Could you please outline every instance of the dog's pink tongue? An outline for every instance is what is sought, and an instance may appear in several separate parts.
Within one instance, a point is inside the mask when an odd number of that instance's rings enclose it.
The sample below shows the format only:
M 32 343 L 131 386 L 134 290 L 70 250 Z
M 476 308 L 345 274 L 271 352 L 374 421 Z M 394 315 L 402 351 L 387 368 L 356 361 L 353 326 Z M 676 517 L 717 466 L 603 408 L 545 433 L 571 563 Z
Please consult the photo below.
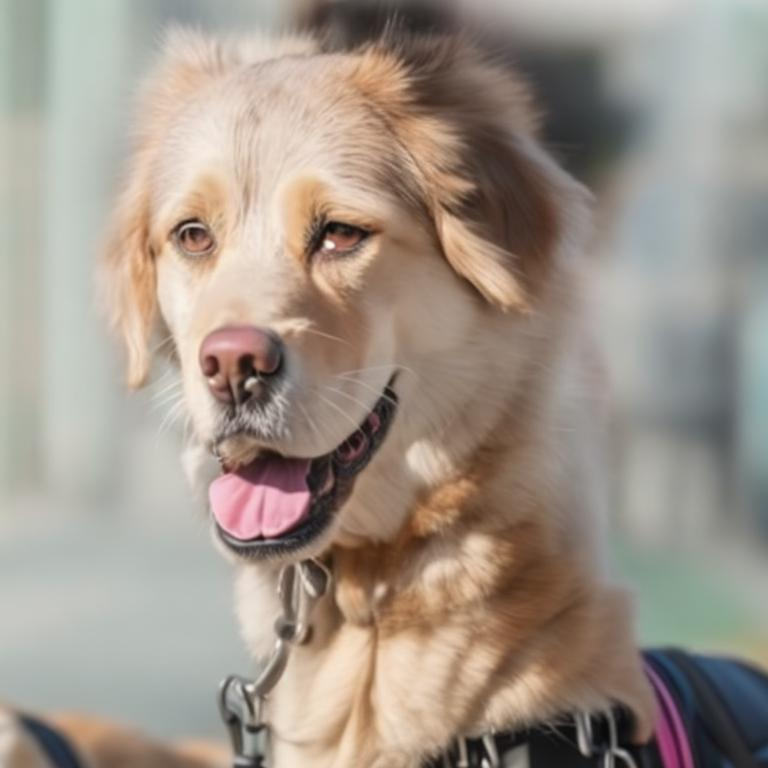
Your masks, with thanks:
M 226 532 L 237 539 L 245 541 L 260 537 L 273 538 L 282 535 L 294 527 L 307 517 L 309 511 L 311 496 L 306 480 L 310 465 L 308 460 L 270 457 L 258 459 L 235 472 L 225 474 L 216 479 L 209 488 L 209 498 L 213 514 L 219 526 Z

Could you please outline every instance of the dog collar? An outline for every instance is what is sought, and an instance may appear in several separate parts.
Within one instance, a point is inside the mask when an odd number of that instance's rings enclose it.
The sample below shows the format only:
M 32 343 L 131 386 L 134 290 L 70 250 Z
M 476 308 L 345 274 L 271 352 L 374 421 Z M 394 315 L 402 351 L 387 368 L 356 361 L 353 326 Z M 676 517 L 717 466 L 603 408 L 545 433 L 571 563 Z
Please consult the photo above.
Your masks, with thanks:
M 450 749 L 425 764 L 424 768 L 553 768 L 664 768 L 653 744 L 639 746 L 631 743 L 632 718 L 626 710 L 616 708 L 603 714 L 587 715 L 581 713 L 564 718 L 561 723 L 516 731 L 490 732 L 477 737 L 456 739 Z

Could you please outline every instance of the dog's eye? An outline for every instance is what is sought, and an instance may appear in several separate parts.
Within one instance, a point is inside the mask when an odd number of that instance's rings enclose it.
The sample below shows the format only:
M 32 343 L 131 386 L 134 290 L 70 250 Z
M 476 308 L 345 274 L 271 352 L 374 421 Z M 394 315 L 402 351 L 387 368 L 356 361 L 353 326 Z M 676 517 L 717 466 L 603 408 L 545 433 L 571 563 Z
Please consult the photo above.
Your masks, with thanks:
M 194 256 L 201 256 L 209 254 L 215 248 L 215 241 L 212 234 L 206 225 L 196 219 L 180 223 L 174 231 L 174 238 L 179 248 L 185 255 Z
M 329 222 L 323 229 L 318 243 L 317 252 L 323 255 L 343 255 L 353 250 L 368 237 L 369 233 L 361 228 L 339 222 Z

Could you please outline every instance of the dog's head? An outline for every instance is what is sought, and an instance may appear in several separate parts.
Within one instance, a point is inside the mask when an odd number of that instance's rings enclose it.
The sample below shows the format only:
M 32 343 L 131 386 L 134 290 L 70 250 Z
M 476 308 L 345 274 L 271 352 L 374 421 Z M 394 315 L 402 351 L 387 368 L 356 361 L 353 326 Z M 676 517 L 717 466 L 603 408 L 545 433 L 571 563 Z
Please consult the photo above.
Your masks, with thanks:
M 535 121 L 525 89 L 505 71 L 457 41 L 421 39 L 402 45 L 379 44 L 349 52 L 326 52 L 311 40 L 286 40 L 268 49 L 253 41 L 221 43 L 185 32 L 172 34 L 142 101 L 139 140 L 115 222 L 106 262 L 114 320 L 128 346 L 130 384 L 140 386 L 149 375 L 151 339 L 159 327 L 170 334 L 196 439 L 220 457 L 224 471 L 209 492 L 218 535 L 231 550 L 248 557 L 315 554 L 334 542 L 393 537 L 417 491 L 445 471 L 489 428 L 522 353 L 522 335 L 551 273 L 562 234 L 564 205 L 577 189 L 535 145 Z

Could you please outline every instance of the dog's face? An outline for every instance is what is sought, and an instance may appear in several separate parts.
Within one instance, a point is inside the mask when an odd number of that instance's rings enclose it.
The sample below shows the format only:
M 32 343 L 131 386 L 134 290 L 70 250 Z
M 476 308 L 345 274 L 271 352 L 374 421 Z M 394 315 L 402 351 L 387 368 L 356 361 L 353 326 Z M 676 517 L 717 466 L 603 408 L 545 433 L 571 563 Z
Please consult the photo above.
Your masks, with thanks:
M 483 431 L 490 391 L 498 403 L 514 352 L 511 331 L 533 307 L 558 239 L 558 207 L 568 185 L 547 160 L 535 152 L 525 98 L 519 86 L 477 60 L 468 49 L 424 40 L 405 52 L 380 47 L 351 53 L 319 53 L 311 41 L 290 41 L 268 53 L 244 43 L 225 48 L 196 37 L 177 35 L 146 96 L 140 142 L 108 257 L 115 317 L 128 343 L 132 384 L 141 384 L 148 373 L 150 336 L 160 323 L 171 336 L 196 440 L 220 457 L 224 474 L 211 485 L 210 498 L 217 534 L 232 552 L 251 558 L 317 554 L 335 541 L 374 540 L 394 536 L 416 491 Z M 465 436 L 452 435 L 452 425 L 469 422 Z M 467 420 L 466 407 L 477 407 L 476 418 Z

